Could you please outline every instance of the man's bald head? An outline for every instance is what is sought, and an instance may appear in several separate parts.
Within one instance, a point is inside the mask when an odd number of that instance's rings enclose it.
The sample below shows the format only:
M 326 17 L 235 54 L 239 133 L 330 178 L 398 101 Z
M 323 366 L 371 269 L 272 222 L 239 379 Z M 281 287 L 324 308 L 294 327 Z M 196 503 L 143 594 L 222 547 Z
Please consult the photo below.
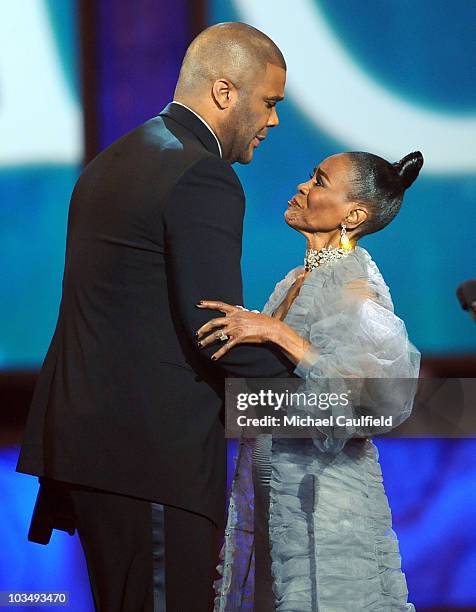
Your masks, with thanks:
M 199 34 L 191 43 L 186 53 L 181 69 L 175 93 L 175 99 L 188 99 L 208 89 L 217 79 L 224 78 L 230 80 L 237 89 L 244 89 L 253 84 L 265 69 L 267 64 L 273 64 L 286 70 L 286 64 L 283 55 L 277 46 L 267 35 L 255 28 L 246 24 L 237 22 L 229 22 L 211 26 Z
M 231 162 L 249 163 L 253 157 L 254 150 L 266 136 L 269 128 L 274 127 L 279 123 L 275 105 L 283 99 L 286 75 L 286 65 L 281 51 L 269 37 L 255 28 L 242 23 L 232 22 L 211 26 L 196 37 L 189 47 L 183 62 L 173 100 L 186 105 L 205 121 L 220 141 L 223 157 Z

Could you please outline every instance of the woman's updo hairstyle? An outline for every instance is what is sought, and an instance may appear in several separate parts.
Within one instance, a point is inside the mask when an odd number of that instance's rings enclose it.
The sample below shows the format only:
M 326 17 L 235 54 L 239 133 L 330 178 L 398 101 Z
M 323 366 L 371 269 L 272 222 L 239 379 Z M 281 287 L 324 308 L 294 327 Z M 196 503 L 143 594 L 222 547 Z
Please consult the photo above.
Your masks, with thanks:
M 420 151 L 416 151 L 408 154 L 397 162 L 391 163 L 376 155 L 364 152 L 352 152 L 348 153 L 353 169 L 353 175 L 351 181 L 351 192 L 348 197 L 349 200 L 361 202 L 369 208 L 369 217 L 358 229 L 359 236 L 370 234 L 378 231 L 390 223 L 399 211 L 402 203 L 405 190 L 409 188 L 417 177 L 423 165 L 423 157 Z

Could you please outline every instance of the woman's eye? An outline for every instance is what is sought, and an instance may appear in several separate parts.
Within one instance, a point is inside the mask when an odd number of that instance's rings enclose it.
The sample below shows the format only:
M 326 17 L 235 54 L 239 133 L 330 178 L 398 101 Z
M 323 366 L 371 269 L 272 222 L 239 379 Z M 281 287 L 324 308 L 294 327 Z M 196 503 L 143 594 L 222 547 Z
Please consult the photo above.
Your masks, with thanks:
M 320 178 L 319 175 L 316 175 L 315 177 L 314 173 L 309 173 L 309 177 L 310 179 L 314 179 L 315 183 L 315 185 L 320 186 L 322 186 L 322 183 Z

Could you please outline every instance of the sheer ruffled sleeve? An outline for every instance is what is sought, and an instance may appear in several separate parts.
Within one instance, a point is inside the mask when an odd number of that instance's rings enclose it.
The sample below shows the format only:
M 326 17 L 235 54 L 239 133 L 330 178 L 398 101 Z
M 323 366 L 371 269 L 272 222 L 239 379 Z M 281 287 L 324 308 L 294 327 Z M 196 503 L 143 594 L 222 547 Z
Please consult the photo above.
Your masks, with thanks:
M 332 425 L 317 427 L 315 445 L 323 451 L 339 452 L 350 437 L 366 437 L 392 429 L 405 420 L 411 412 L 419 372 L 420 354 L 409 340 L 403 321 L 395 315 L 388 288 L 374 263 L 365 250 L 358 248 L 345 259 L 313 271 L 302 289 L 297 311 L 306 312 L 304 328 L 311 346 L 294 371 L 304 382 L 305 391 L 321 397 L 333 393 L 339 396 L 339 403 L 323 408 L 306 408 L 305 412 L 319 418 L 333 416 Z M 378 417 L 392 417 L 391 423 L 375 425 L 367 420 L 364 424 L 352 424 L 363 416 Z M 340 402 L 342 393 L 346 399 Z

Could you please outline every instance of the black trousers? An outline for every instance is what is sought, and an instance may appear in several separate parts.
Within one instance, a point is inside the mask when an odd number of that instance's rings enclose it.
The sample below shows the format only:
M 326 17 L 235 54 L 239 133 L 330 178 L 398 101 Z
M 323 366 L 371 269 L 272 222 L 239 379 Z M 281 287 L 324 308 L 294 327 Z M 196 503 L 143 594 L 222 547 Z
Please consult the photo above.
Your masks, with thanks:
M 173 507 L 90 488 L 43 480 L 43 508 L 47 508 L 46 500 L 52 506 L 70 509 L 85 555 L 96 612 L 207 612 L 213 609 L 213 582 L 218 556 L 219 531 L 211 520 L 201 515 Z M 42 515 L 44 525 L 46 515 L 43 510 Z

